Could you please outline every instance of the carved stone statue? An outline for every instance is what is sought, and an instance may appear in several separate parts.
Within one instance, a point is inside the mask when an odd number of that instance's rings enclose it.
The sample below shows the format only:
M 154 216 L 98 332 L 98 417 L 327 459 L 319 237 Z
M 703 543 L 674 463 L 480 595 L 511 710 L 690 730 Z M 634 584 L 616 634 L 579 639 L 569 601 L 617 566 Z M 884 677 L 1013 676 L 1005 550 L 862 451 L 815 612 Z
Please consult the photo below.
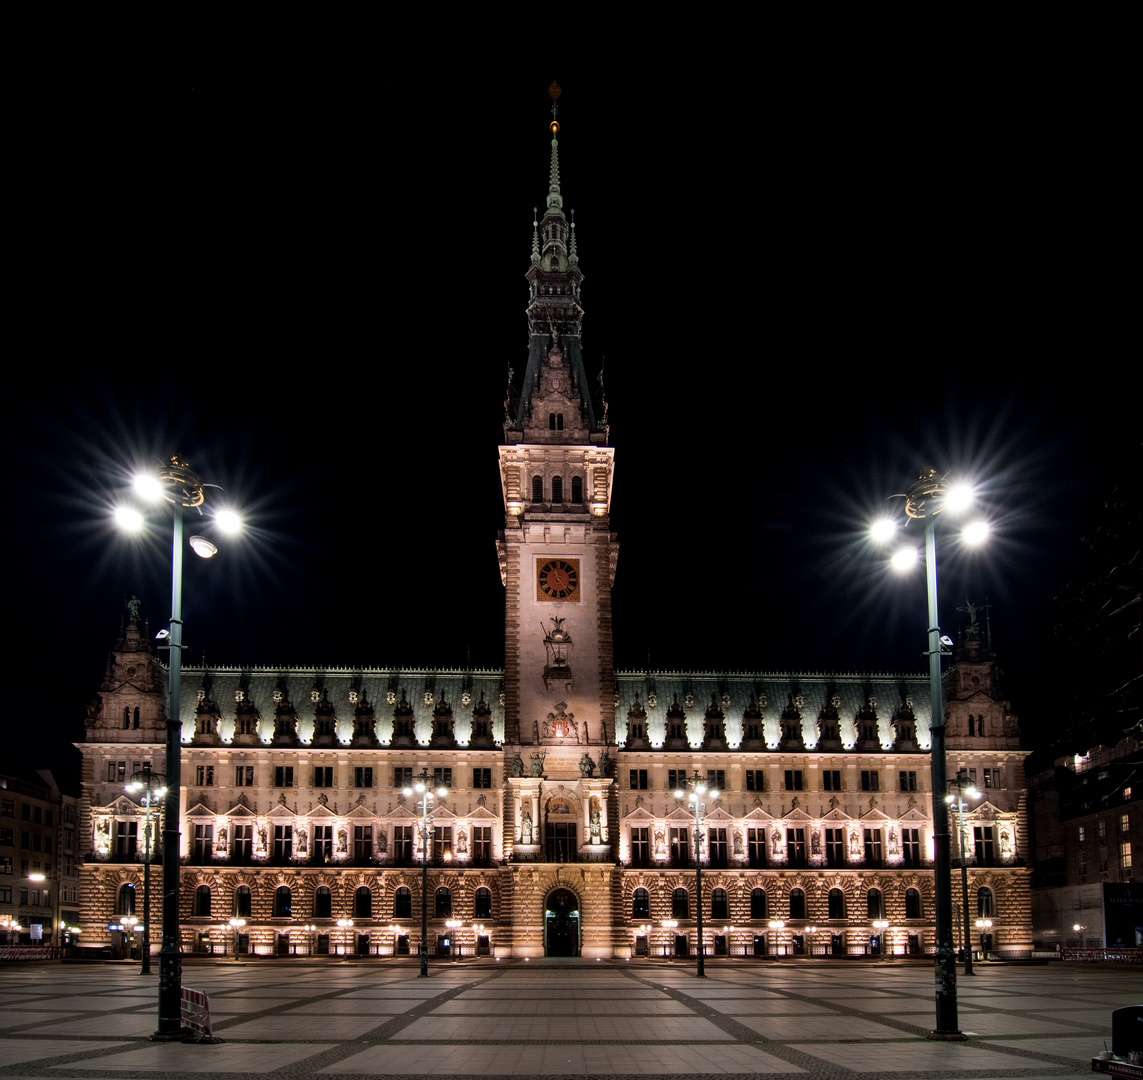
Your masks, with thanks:
M 861 854 L 861 840 L 858 831 L 855 829 L 850 831 L 849 840 L 849 847 L 850 855 L 858 858 Z
M 338 830 L 338 843 L 337 850 L 339 854 L 345 854 L 347 851 L 347 834 L 346 830 Z
M 890 855 L 895 855 L 899 853 L 899 846 L 898 835 L 895 828 L 890 828 L 888 838 L 888 850 Z
M 543 774 L 543 767 L 546 756 L 546 752 L 540 752 L 530 754 L 530 775 L 533 777 L 541 777 Z
M 656 855 L 662 855 L 666 853 L 665 842 L 665 835 L 663 827 L 655 828 L 654 835 L 654 851 Z
M 466 830 L 462 828 L 458 833 L 457 842 L 457 848 L 458 854 L 467 854 L 468 850 L 468 835 Z
M 595 767 L 595 763 L 589 755 L 584 752 L 579 762 L 579 766 L 582 777 L 587 778 L 593 775 Z
M 510 767 L 512 776 L 518 778 L 524 776 L 524 763 L 518 752 L 513 757 Z
M 601 754 L 598 765 L 599 765 L 600 776 L 606 778 L 611 776 L 612 770 L 612 761 L 606 747 Z
M 811 854 L 816 856 L 821 854 L 821 839 L 820 832 L 815 830 L 811 834 Z
M 141 604 L 137 597 L 133 595 L 131 599 L 127 603 L 128 614 L 131 622 L 137 622 L 139 617 Z
M 780 853 L 781 835 L 779 831 L 776 828 L 771 835 L 771 848 L 772 854 L 776 856 Z
M 521 843 L 525 845 L 531 845 L 533 841 L 532 839 L 533 833 L 533 825 L 530 811 L 524 809 L 521 820 Z
M 305 829 L 299 829 L 297 833 L 297 849 L 300 854 L 305 854 L 307 851 L 307 834 Z
M 742 834 L 736 830 L 733 834 L 734 855 L 743 855 L 743 843 Z
M 599 843 L 601 835 L 601 824 L 600 813 L 597 802 L 593 800 L 591 809 L 590 824 L 591 838 L 593 843 Z

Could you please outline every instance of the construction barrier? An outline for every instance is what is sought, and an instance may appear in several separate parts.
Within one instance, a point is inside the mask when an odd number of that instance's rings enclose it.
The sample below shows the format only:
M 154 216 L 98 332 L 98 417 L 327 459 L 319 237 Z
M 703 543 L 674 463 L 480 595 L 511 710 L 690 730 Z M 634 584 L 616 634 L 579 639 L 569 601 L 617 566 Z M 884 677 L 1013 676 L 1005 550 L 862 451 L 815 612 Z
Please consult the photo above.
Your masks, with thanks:
M 205 993 L 192 990 L 184 986 L 181 990 L 181 1014 L 183 1026 L 200 1035 L 212 1036 L 208 997 Z

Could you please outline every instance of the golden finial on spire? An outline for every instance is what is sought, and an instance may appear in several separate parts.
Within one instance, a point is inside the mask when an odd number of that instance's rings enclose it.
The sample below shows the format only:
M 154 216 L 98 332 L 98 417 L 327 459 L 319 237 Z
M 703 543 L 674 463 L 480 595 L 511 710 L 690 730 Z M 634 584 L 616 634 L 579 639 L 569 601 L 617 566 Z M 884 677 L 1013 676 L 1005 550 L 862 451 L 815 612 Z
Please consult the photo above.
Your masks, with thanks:
M 558 82 L 553 81 L 553 83 L 548 87 L 548 92 L 554 103 L 556 101 L 562 92 Z
M 558 110 L 558 99 L 562 91 L 557 82 L 553 81 L 548 90 L 549 95 L 553 101 L 552 110 L 553 119 L 550 125 L 550 129 L 554 137 L 559 132 L 559 125 L 556 117 Z

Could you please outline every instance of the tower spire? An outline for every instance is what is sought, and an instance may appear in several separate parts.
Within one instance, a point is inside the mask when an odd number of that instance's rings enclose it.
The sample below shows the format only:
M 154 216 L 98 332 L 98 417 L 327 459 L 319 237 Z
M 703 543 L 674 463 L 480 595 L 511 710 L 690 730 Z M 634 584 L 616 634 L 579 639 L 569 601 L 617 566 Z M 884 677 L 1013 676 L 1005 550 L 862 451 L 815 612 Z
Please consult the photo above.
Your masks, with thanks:
M 549 212 L 554 210 L 562 216 L 562 210 L 563 202 L 560 190 L 559 163 L 558 154 L 558 139 L 559 125 L 557 117 L 558 111 L 558 99 L 562 91 L 557 82 L 553 82 L 547 90 L 552 99 L 552 119 L 550 127 L 552 133 L 549 190 L 546 204 Z

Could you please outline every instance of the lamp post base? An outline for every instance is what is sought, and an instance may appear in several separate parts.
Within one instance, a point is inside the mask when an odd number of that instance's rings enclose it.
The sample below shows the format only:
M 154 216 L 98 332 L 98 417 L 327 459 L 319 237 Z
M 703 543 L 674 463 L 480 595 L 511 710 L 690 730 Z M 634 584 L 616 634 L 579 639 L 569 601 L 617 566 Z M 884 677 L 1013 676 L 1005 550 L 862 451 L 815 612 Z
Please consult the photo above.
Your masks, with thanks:
M 957 1031 L 952 1032 L 939 1030 L 933 1030 L 928 1033 L 927 1038 L 934 1041 L 964 1041 L 968 1038 L 964 1033 Z

